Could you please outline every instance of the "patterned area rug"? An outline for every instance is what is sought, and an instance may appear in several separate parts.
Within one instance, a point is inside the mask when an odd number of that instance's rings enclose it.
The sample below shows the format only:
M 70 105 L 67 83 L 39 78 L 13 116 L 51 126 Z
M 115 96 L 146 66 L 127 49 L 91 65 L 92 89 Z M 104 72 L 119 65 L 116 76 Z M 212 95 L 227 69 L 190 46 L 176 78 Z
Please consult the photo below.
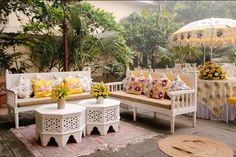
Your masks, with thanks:
M 51 140 L 46 147 L 41 146 L 39 141 L 36 141 L 35 136 L 35 125 L 32 125 L 18 129 L 10 129 L 16 136 L 16 137 L 20 139 L 32 153 L 36 157 L 47 157 L 51 156 L 56 157 L 71 157 L 91 154 L 99 150 L 106 150 L 110 149 L 116 151 L 124 147 L 129 144 L 134 144 L 142 141 L 146 139 L 149 139 L 155 136 L 160 136 L 161 134 L 142 128 L 126 122 L 120 121 L 120 129 L 117 133 L 113 132 L 109 132 L 106 136 L 101 136 L 98 134 L 91 135 L 89 136 L 83 137 L 81 142 L 77 143 L 73 142 L 73 139 L 68 142 L 66 146 L 61 148 L 57 146 L 57 144 Z

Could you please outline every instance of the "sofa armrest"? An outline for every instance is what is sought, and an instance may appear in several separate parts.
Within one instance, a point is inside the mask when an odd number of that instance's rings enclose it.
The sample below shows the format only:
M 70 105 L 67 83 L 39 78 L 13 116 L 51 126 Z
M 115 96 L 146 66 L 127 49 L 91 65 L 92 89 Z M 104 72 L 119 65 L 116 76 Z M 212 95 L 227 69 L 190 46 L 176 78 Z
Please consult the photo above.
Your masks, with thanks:
M 174 91 L 169 93 L 170 99 L 171 97 L 171 110 L 177 109 L 177 110 L 179 109 L 191 107 L 196 107 L 195 96 L 196 93 L 195 90 L 183 90 L 179 91 Z
M 112 83 L 107 83 L 105 84 L 108 88 L 110 92 L 116 91 L 120 91 L 123 90 L 123 82 L 110 82 Z
M 13 107 L 16 107 L 17 106 L 17 102 L 18 98 L 16 92 L 14 90 L 6 89 L 6 93 L 7 105 L 9 105 Z

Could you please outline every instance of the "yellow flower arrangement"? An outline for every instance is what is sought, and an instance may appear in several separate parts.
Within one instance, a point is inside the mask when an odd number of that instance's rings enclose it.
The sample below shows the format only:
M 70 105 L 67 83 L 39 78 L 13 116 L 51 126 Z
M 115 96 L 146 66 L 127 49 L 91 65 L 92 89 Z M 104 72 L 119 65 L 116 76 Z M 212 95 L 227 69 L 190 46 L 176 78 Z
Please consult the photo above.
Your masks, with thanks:
M 222 68 L 220 66 L 213 62 L 206 62 L 205 65 L 203 65 L 199 66 L 199 78 L 205 80 L 225 80 L 227 78 L 225 72 L 223 72 Z
M 109 91 L 107 87 L 103 82 L 95 84 L 91 87 L 90 92 L 90 94 L 95 97 L 98 98 L 100 96 L 104 97 L 104 98 L 109 95 Z
M 60 84 L 59 84 L 52 87 L 51 98 L 54 99 L 64 99 L 62 100 L 66 99 L 69 94 L 69 90 L 70 91 L 68 87 L 64 85 L 64 83 Z

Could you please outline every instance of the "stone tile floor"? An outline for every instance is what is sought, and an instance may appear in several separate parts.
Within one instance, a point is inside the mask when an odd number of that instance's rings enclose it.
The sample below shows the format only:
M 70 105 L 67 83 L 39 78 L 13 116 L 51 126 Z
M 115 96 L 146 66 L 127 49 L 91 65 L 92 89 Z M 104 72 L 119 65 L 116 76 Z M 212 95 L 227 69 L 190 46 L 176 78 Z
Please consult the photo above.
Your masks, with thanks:
M 169 122 L 166 116 L 160 115 L 155 119 L 152 112 L 142 111 L 138 110 L 138 114 L 139 112 L 136 123 L 132 121 L 132 112 L 125 110 L 121 110 L 121 120 L 132 123 L 139 126 L 155 131 L 159 133 L 163 133 L 164 135 L 160 137 L 155 137 L 151 139 L 142 142 L 127 146 L 123 148 L 116 152 L 110 150 L 106 151 L 97 151 L 96 153 L 85 156 L 88 157 L 148 157 L 168 157 L 158 149 L 158 142 L 159 138 L 163 138 L 170 135 L 169 132 Z M 197 119 L 197 123 L 198 127 L 193 129 L 192 125 L 191 118 L 186 116 L 179 116 L 176 121 L 176 134 L 191 134 L 200 135 L 220 140 L 224 142 L 230 146 L 234 151 L 236 156 L 236 121 L 231 122 L 228 124 L 224 123 L 226 122 Z M 19 141 L 9 129 L 15 126 L 7 121 L 7 113 L 6 108 L 0 108 L 0 157 L 31 157 L 32 155 L 22 143 L 23 142 Z M 25 114 L 20 116 L 20 125 L 25 126 L 34 123 L 34 114 Z

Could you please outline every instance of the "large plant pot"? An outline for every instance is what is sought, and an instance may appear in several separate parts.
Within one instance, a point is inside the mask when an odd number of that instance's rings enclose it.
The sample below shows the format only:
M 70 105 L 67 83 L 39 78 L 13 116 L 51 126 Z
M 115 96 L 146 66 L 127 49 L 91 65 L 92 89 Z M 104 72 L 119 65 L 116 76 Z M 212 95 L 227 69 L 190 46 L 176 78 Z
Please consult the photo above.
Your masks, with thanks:
M 3 91 L 0 91 L 0 107 L 2 107 L 5 99 L 5 94 L 7 94 Z

